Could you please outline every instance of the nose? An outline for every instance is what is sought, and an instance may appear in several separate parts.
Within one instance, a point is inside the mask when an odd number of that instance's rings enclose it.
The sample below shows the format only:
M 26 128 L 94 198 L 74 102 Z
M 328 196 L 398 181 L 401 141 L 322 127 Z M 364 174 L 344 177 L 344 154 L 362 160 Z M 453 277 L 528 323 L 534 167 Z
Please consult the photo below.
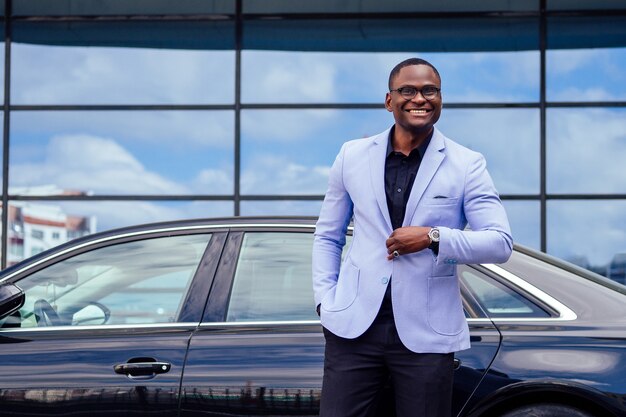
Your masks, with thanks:
M 418 90 L 416 94 L 411 100 L 412 101 L 419 102 L 423 102 L 427 101 L 422 94 L 421 90 Z

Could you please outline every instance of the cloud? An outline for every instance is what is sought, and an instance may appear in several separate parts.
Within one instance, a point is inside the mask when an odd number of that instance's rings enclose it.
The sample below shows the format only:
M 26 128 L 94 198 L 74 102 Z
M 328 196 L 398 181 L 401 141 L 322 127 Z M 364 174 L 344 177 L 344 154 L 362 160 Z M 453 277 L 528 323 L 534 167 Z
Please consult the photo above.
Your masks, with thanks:
M 242 193 L 247 194 L 323 194 L 326 190 L 327 182 L 330 166 L 317 165 L 307 166 L 293 162 L 285 156 L 278 156 L 267 154 L 258 154 L 251 162 L 248 168 L 242 173 L 241 184 Z
M 601 87 L 595 87 L 581 88 L 577 86 L 573 86 L 560 90 L 558 90 L 550 96 L 551 101 L 581 101 L 579 102 L 588 101 L 609 101 L 618 100 L 621 98 Z
M 604 265 L 609 263 L 616 253 L 626 253 L 626 218 L 624 214 L 626 210 L 626 201 L 577 201 L 565 200 L 549 202 L 547 215 L 548 225 L 548 252 L 565 259 L 570 259 L 583 256 L 587 258 L 591 265 Z
M 167 179 L 156 173 L 148 171 L 137 159 L 113 139 L 85 135 L 73 135 L 55 136 L 47 144 L 43 163 L 25 163 L 12 165 L 11 170 L 12 186 L 20 187 L 47 184 L 54 184 L 60 187 L 103 194 L 183 194 L 189 192 L 188 188 Z
M 548 127 L 547 168 L 548 191 L 552 193 L 623 193 L 626 188 L 626 178 L 623 174 L 623 162 L 626 155 L 626 122 L 624 110 L 585 108 L 587 109 L 551 109 L 547 116 Z
M 602 67 L 595 64 L 600 60 L 605 60 L 610 51 L 606 49 L 576 49 L 574 50 L 549 50 L 547 53 L 547 72 L 551 75 L 566 75 L 590 65 L 597 69 Z
M 180 151 L 184 145 L 186 150 L 209 148 L 233 149 L 234 125 L 234 112 L 230 111 L 69 111 L 57 112 L 33 111 L 12 114 L 12 136 L 25 135 L 40 135 L 51 136 L 55 132 L 62 135 L 87 133 L 90 135 L 102 137 L 112 137 L 120 141 L 124 140 L 143 143 L 149 146 L 169 147 L 174 152 Z
M 243 68 L 247 70 L 243 72 L 242 87 L 242 101 L 251 103 L 304 102 L 335 102 L 336 67 L 332 61 L 320 59 L 320 53 L 300 53 L 269 51 L 246 51 L 243 56 Z
M 12 47 L 13 65 L 20 70 L 12 72 L 12 102 L 22 104 L 124 104 L 203 103 L 232 103 L 234 99 L 234 51 L 202 51 L 132 48 L 45 46 L 14 43 Z
M 444 102 L 498 102 L 539 101 L 539 53 L 535 51 L 518 51 L 516 52 L 503 52 L 441 53 L 429 54 L 426 58 L 437 67 L 442 77 L 442 87 L 444 94 Z
M 233 186 L 234 182 L 234 175 L 232 171 L 228 171 L 221 169 L 214 169 L 208 168 L 200 171 L 193 181 L 193 191 L 199 194 L 233 194 L 234 190 Z
M 271 142 L 298 142 L 308 139 L 324 128 L 338 119 L 340 115 L 337 110 L 247 110 L 242 113 L 242 134 L 244 138 L 256 141 Z

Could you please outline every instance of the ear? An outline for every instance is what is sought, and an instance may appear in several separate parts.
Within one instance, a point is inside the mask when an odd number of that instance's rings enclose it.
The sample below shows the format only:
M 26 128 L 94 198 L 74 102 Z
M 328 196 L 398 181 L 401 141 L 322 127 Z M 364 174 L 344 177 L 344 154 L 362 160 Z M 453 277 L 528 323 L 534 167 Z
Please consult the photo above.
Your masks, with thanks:
M 391 102 L 392 98 L 391 99 L 391 95 L 388 91 L 388 93 L 386 93 L 385 102 L 385 106 L 388 112 L 392 112 L 393 110 L 391 106 Z

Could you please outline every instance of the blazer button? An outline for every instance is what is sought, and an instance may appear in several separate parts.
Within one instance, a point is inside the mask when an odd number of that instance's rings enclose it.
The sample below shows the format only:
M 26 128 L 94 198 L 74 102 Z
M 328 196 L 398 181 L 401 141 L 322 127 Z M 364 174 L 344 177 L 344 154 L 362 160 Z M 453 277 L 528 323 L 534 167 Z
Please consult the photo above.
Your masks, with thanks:
M 386 277 L 382 277 L 381 279 L 381 283 L 383 284 L 387 284 L 389 281 L 390 280 Z

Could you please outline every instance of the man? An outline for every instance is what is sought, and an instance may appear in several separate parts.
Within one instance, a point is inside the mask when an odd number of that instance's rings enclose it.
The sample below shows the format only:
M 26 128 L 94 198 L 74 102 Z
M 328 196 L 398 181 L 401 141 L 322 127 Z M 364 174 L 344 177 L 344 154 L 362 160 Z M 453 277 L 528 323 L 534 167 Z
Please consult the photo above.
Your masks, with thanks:
M 346 417 L 371 415 L 377 394 L 390 376 L 395 398 L 397 416 L 402 417 L 450 417 L 454 352 L 469 348 L 469 330 L 463 312 L 456 269 L 458 263 L 504 263 L 512 252 L 512 240 L 506 214 L 486 168 L 484 157 L 448 139 L 434 127 L 442 110 L 441 81 L 438 71 L 427 61 L 415 58 L 400 62 L 391 72 L 384 106 L 394 115 L 395 124 L 385 132 L 372 137 L 348 142 L 343 145 L 330 171 L 328 188 L 316 228 L 313 255 L 313 284 L 316 304 L 324 330 L 326 345 L 320 417 Z M 353 242 L 340 268 L 346 230 L 352 219 L 354 223 Z

